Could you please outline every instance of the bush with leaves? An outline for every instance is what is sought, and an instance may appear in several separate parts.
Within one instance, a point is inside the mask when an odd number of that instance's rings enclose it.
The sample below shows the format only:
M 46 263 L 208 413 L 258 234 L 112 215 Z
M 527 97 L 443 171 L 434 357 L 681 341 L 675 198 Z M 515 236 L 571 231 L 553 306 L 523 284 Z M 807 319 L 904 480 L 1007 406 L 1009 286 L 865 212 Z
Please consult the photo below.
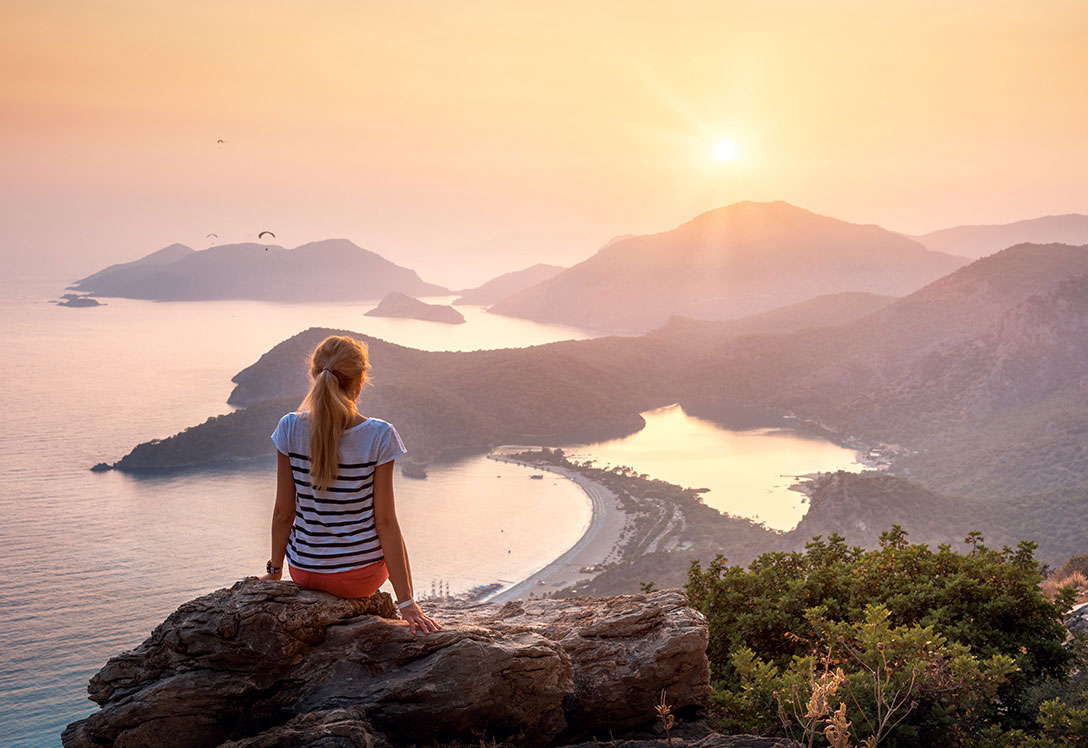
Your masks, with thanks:
M 761 660 L 749 649 L 741 649 L 733 657 L 741 685 L 734 704 L 772 706 L 783 733 L 807 746 L 815 745 L 821 735 L 833 746 L 898 744 L 907 745 L 940 744 L 950 732 L 969 729 L 1016 668 L 1011 657 L 999 654 L 980 661 L 965 645 L 952 643 L 928 626 L 891 626 L 887 609 L 880 605 L 870 605 L 860 623 L 826 622 L 822 608 L 809 609 L 807 621 L 818 632 L 816 641 L 797 642 L 809 646 L 808 654 L 795 656 L 784 669 Z
M 907 543 L 906 533 L 897 527 L 883 534 L 876 550 L 848 547 L 841 537 L 815 538 L 802 553 L 768 553 L 757 558 L 747 569 L 731 566 L 720 556 L 705 569 L 693 563 L 686 588 L 693 605 L 707 616 L 710 630 L 708 653 L 724 730 L 785 734 L 777 706 L 791 681 L 803 695 L 806 672 L 843 668 L 845 689 L 858 697 L 843 699 L 856 734 L 875 735 L 880 722 L 914 672 L 911 699 L 898 707 L 899 727 L 881 732 L 882 745 L 914 745 L 923 735 L 942 736 L 943 744 L 968 744 L 969 731 L 989 725 L 1036 730 L 1037 704 L 1029 703 L 1029 690 L 1042 682 L 1067 679 L 1070 652 L 1062 646 L 1066 633 L 1060 616 L 1069 603 L 1068 592 L 1051 602 L 1039 590 L 1041 575 L 1031 542 L 999 551 L 986 548 L 976 534 L 968 538 L 968 553 Z M 879 706 L 879 696 L 863 697 L 876 682 L 873 648 L 877 642 L 897 647 L 893 667 L 883 669 L 885 706 Z

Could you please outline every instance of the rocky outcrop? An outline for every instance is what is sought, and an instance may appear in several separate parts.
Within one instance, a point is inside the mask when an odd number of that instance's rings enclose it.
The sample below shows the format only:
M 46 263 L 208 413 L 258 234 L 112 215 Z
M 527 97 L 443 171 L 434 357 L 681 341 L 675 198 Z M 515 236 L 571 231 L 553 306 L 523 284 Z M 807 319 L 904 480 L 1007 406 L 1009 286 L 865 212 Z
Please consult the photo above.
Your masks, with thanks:
M 1088 603 L 1082 603 L 1074 606 L 1066 616 L 1063 623 L 1071 635 L 1082 635 L 1088 632 Z
M 251 578 L 182 605 L 137 649 L 114 658 L 91 680 L 88 691 L 101 710 L 69 726 L 62 737 L 65 746 L 145 745 L 206 746 L 228 745 L 255 748 L 292 745 L 367 746 L 427 744 L 464 738 L 480 731 L 520 746 L 557 745 L 651 726 L 662 690 L 674 713 L 684 718 L 707 707 L 710 697 L 706 622 L 677 590 L 609 598 L 580 598 L 493 604 L 454 603 L 429 609 L 445 628 L 435 634 L 414 636 L 394 616 L 390 598 L 382 593 L 364 600 L 346 600 L 280 582 L 265 582 Z
M 665 590 L 657 593 L 600 598 L 581 597 L 558 600 L 517 601 L 504 604 L 463 604 L 437 609 L 436 618 L 444 623 L 457 620 L 500 633 L 529 631 L 560 645 L 572 664 L 574 672 L 573 690 L 565 701 L 564 711 L 575 732 L 604 734 L 636 728 L 651 722 L 663 689 L 672 708 L 710 704 L 709 664 L 706 658 L 707 631 L 704 617 L 687 606 L 687 598 L 678 590 Z
M 305 746 L 325 748 L 392 748 L 386 739 L 376 732 L 366 719 L 365 710 L 356 706 L 343 709 L 335 709 L 307 714 L 293 718 L 285 725 L 272 728 L 252 737 L 224 743 L 219 748 L 294 748 Z

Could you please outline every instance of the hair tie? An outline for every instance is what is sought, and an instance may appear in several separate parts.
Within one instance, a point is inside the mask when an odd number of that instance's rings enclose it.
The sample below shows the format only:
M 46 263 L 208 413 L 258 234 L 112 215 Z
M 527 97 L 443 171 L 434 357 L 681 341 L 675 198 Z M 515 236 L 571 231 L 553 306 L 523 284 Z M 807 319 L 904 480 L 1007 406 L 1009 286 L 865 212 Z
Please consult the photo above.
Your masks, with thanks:
M 327 367 L 322 368 L 322 372 L 328 372 L 333 373 L 331 369 Z

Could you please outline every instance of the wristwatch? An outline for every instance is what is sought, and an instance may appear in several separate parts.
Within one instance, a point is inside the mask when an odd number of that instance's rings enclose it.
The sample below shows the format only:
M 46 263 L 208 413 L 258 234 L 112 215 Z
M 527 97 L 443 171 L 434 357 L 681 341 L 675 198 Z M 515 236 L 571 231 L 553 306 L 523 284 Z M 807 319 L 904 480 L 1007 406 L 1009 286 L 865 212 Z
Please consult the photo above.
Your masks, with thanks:
M 268 559 L 266 566 L 266 572 L 269 574 L 278 574 L 282 573 L 282 567 L 277 567 L 273 566 L 272 561 Z

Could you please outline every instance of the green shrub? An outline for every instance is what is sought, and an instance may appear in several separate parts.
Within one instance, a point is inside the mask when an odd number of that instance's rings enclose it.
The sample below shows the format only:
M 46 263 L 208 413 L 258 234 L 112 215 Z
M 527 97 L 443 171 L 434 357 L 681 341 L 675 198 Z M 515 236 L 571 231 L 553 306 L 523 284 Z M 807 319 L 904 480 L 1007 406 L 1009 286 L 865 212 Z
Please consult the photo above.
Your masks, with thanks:
M 686 589 L 693 605 L 707 616 L 710 636 L 708 648 L 717 705 L 725 730 L 783 734 L 800 729 L 795 710 L 825 675 L 841 668 L 845 677 L 840 687 L 855 737 L 879 735 L 880 745 L 917 745 L 921 739 L 966 745 L 990 726 L 1039 732 L 1036 704 L 1031 703 L 1031 689 L 1044 682 L 1063 682 L 1068 676 L 1071 653 L 1062 646 L 1066 635 L 1060 616 L 1070 602 L 1067 592 L 1051 603 L 1039 590 L 1041 575 L 1031 542 L 999 551 L 986 548 L 976 534 L 968 537 L 969 553 L 909 544 L 900 527 L 882 534 L 879 548 L 870 551 L 848 546 L 836 535 L 808 543 L 805 552 L 761 554 L 747 569 L 728 565 L 720 555 L 704 570 L 699 563 L 692 564 Z M 895 714 L 881 731 L 879 724 L 897 702 Z M 788 705 L 789 727 L 782 718 L 780 704 Z M 822 731 L 814 742 L 825 745 Z

